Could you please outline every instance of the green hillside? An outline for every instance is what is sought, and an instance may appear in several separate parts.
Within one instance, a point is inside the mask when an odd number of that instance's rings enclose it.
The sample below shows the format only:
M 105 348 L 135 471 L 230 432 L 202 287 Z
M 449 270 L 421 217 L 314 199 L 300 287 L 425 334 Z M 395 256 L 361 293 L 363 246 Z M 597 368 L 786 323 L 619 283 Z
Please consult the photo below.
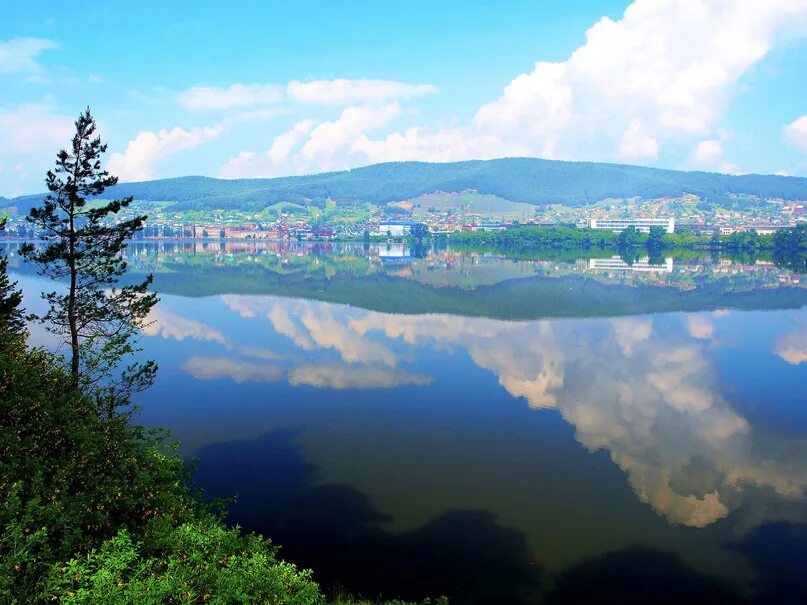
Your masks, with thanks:
M 321 205 L 329 197 L 341 204 L 364 202 L 385 203 L 416 198 L 428 193 L 473 191 L 511 201 L 537 205 L 555 203 L 578 206 L 609 198 L 641 197 L 649 199 L 678 196 L 689 193 L 715 201 L 728 199 L 732 195 L 746 195 L 789 200 L 807 199 L 807 178 L 760 175 L 736 176 L 702 172 L 687 172 L 614 164 L 558 161 L 529 158 L 506 158 L 493 160 L 445 163 L 403 162 L 379 164 L 348 171 L 279 178 L 226 180 L 195 176 L 122 184 L 107 190 L 107 195 L 122 196 L 131 195 L 143 201 L 174 201 L 178 210 L 225 208 L 255 210 L 280 202 Z M 22 211 L 41 198 L 40 194 L 0 201 L 0 207 L 15 206 Z
M 510 201 L 496 195 L 480 193 L 473 191 L 451 192 L 450 193 L 438 191 L 431 193 L 424 194 L 415 198 L 397 203 L 402 207 L 411 209 L 412 216 L 416 218 L 422 216 L 432 210 L 445 211 L 449 210 L 453 211 L 464 210 L 474 213 L 516 218 L 532 216 L 536 207 L 532 204 Z

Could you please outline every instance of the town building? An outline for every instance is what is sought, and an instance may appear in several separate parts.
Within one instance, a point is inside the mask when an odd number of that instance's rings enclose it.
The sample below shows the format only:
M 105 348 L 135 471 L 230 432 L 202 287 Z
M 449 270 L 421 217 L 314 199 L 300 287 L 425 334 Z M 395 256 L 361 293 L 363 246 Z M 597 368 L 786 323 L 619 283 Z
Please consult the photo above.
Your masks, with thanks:
M 771 235 L 782 229 L 787 228 L 789 225 L 751 225 L 749 226 L 720 226 L 719 231 L 720 235 L 731 235 L 735 233 L 750 232 L 754 231 L 759 235 Z
M 397 238 L 408 236 L 416 228 L 421 226 L 425 227 L 426 226 L 422 223 L 414 221 L 394 220 L 389 220 L 378 224 L 373 235 L 378 236 Z
M 631 264 L 629 264 L 619 256 L 615 256 L 608 258 L 595 258 L 589 259 L 589 270 L 613 270 L 629 272 L 656 272 L 671 273 L 673 270 L 673 259 L 670 257 L 665 258 L 663 264 L 651 264 L 649 258 L 640 259 Z
M 656 226 L 660 226 L 664 228 L 667 233 L 673 233 L 675 226 L 675 220 L 672 216 L 668 218 L 638 218 L 624 219 L 602 218 L 588 218 L 588 227 L 594 229 L 607 229 L 616 232 L 620 232 L 629 227 L 633 226 L 639 231 L 649 233 L 651 227 Z

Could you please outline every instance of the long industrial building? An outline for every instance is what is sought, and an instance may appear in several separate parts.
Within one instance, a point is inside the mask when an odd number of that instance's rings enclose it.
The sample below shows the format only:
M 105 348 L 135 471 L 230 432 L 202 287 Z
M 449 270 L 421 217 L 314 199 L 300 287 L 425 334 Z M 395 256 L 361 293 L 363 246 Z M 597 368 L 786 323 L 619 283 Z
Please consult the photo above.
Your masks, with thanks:
M 637 230 L 648 233 L 653 226 L 660 226 L 664 228 L 667 233 L 674 233 L 675 221 L 671 216 L 670 218 L 641 218 L 623 219 L 601 218 L 592 218 L 588 219 L 588 227 L 594 229 L 607 229 L 615 232 L 619 232 L 633 225 Z
M 590 270 L 624 271 L 629 272 L 656 272 L 671 273 L 673 270 L 673 259 L 670 257 L 665 258 L 662 264 L 651 264 L 650 259 L 646 257 L 631 264 L 629 264 L 619 256 L 614 256 L 610 258 L 597 258 L 589 259 L 588 266 Z

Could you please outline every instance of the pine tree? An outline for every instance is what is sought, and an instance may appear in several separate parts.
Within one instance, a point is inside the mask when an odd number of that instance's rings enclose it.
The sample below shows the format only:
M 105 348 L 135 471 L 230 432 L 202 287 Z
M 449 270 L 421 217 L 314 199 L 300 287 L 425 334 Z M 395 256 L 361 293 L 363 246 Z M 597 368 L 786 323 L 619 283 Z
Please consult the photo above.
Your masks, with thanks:
M 98 200 L 107 188 L 116 184 L 118 180 L 101 167 L 101 156 L 108 148 L 96 134 L 96 124 L 88 108 L 75 122 L 76 130 L 70 150 L 61 150 L 57 155 L 55 169 L 47 172 L 46 184 L 49 192 L 42 205 L 31 209 L 28 219 L 44 242 L 43 246 L 24 245 L 21 252 L 26 259 L 38 265 L 40 274 L 66 283 L 66 290 L 42 294 L 49 305 L 48 313 L 34 318 L 41 321 L 69 347 L 70 370 L 73 388 L 95 393 L 102 413 L 111 418 L 121 407 L 131 404 L 131 395 L 153 384 L 157 368 L 155 362 L 131 363 L 121 370 L 122 359 L 140 350 L 137 344 L 148 313 L 158 300 L 155 294 L 147 291 L 153 276 L 138 284 L 118 287 L 119 278 L 128 270 L 122 254 L 128 240 L 143 226 L 146 215 L 123 220 L 116 217 L 119 212 L 130 205 L 132 197 L 103 202 Z
M 16 282 L 11 282 L 7 274 L 8 264 L 8 259 L 4 256 L 0 256 L 0 330 L 4 331 L 8 334 L 14 334 L 18 335 L 23 333 L 25 328 L 23 313 L 21 309 L 22 297 L 21 291 L 16 288 Z M 6 217 L 0 217 L 0 232 L 5 229 Z

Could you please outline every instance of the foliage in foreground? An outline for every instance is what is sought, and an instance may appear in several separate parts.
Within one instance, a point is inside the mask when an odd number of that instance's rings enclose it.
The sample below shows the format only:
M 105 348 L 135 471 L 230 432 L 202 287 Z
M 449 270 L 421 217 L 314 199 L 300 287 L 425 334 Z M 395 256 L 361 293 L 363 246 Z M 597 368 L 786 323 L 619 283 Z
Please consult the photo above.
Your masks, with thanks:
M 107 419 L 87 396 L 72 389 L 71 380 L 60 359 L 40 349 L 28 350 L 23 337 L 0 326 L 0 603 L 126 604 L 269 603 L 296 605 L 321 605 L 326 600 L 310 573 L 277 558 L 277 549 L 268 539 L 229 528 L 203 504 L 198 495 L 187 487 L 188 476 L 182 461 L 162 435 L 150 432 L 121 418 Z
M 180 456 L 167 452 L 164 439 L 122 419 L 103 419 L 89 398 L 71 389 L 71 380 L 58 359 L 41 350 L 28 351 L 23 340 L 4 331 L 0 335 L 0 603 L 60 602 L 65 603 L 235 603 L 262 602 L 316 604 L 324 601 L 309 573 L 276 559 L 276 550 L 266 538 L 240 535 L 237 529 L 229 529 L 208 511 L 186 484 L 187 477 Z
M 46 594 L 58 595 L 61 603 L 75 605 L 91 605 L 99 602 L 138 605 L 144 603 L 282 603 L 290 605 L 304 605 L 324 603 L 317 584 L 312 581 L 310 571 L 298 571 L 294 564 L 276 560 L 276 548 L 263 538 L 253 535 L 241 537 L 237 529 L 229 529 L 212 516 L 196 521 L 175 526 L 162 520 L 156 521 L 150 546 L 136 543 L 125 529 L 86 556 L 74 559 L 54 569 L 48 581 Z

